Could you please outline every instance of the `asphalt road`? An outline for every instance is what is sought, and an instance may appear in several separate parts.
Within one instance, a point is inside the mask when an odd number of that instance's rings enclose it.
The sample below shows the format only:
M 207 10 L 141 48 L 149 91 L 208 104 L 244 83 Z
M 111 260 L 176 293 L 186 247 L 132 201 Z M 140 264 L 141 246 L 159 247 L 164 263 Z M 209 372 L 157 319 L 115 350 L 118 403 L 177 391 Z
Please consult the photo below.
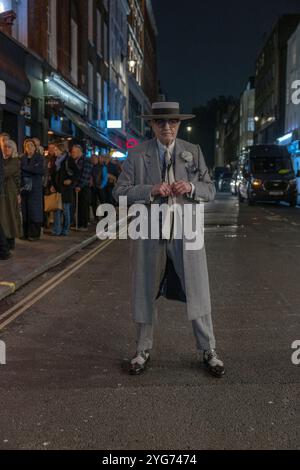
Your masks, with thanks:
M 227 366 L 227 376 L 220 380 L 208 376 L 199 362 L 191 327 L 187 320 L 183 304 L 161 300 L 151 366 L 144 376 L 134 377 L 127 375 L 127 362 L 135 351 L 135 330 L 129 310 L 128 241 L 116 241 L 94 259 L 35 304 L 0 333 L 7 346 L 7 365 L 0 365 L 0 449 L 186 449 L 300 449 L 300 366 L 293 365 L 291 344 L 300 337 L 300 210 L 283 206 L 262 205 L 255 207 L 239 206 L 236 198 L 228 195 L 218 195 L 216 202 L 206 205 L 206 243 L 217 348 Z M 53 275 L 51 271 L 0 305 L 0 312 L 32 291 Z

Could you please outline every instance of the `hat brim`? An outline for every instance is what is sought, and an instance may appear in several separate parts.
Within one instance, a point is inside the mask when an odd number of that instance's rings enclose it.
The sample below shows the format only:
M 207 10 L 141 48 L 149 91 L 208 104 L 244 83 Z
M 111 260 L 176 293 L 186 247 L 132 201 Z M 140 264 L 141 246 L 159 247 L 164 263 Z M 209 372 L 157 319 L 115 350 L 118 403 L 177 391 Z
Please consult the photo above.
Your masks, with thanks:
M 189 114 L 164 114 L 158 115 L 160 114 L 156 114 L 154 115 L 141 115 L 140 117 L 143 119 L 147 120 L 166 119 L 177 119 L 181 121 L 192 119 L 196 117 L 195 115 Z

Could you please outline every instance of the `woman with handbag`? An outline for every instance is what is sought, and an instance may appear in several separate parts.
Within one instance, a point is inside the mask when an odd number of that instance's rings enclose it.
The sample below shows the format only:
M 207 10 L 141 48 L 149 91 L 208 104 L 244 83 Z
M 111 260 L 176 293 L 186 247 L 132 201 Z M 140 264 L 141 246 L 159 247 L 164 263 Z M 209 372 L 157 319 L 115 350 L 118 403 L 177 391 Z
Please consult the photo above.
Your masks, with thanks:
M 23 239 L 30 241 L 36 241 L 40 239 L 41 232 L 41 228 L 43 221 L 43 186 L 44 164 L 44 157 L 38 153 L 35 143 L 32 139 L 26 139 L 24 143 L 24 154 L 21 159 L 21 199 L 22 207 L 23 229 Z
M 71 216 L 74 194 L 74 185 L 80 175 L 80 173 L 74 161 L 65 150 L 65 143 L 59 142 L 55 144 L 56 164 L 56 170 L 53 182 L 54 190 L 60 195 L 61 201 L 61 207 L 55 211 L 55 217 L 53 229 L 53 236 L 68 236 L 69 234 L 71 222 Z
M 9 140 L 3 145 L 3 160 L 4 180 L 3 191 L 0 197 L 0 218 L 9 249 L 12 250 L 15 248 L 15 238 L 20 238 L 22 234 L 21 225 L 21 220 L 19 207 L 20 205 L 20 163 L 18 157 L 17 147 L 15 141 Z

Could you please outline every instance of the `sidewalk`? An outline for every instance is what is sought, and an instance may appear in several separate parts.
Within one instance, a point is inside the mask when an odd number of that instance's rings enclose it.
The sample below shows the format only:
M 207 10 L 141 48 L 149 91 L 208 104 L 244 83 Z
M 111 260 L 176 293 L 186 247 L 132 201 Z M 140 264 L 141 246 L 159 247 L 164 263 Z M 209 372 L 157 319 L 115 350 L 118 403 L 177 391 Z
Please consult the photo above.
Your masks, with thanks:
M 41 240 L 37 242 L 28 242 L 20 240 L 16 240 L 16 249 L 12 252 L 13 256 L 9 260 L 0 262 L 0 301 L 8 296 L 24 285 L 43 273 L 74 254 L 93 242 L 97 240 L 96 233 L 96 223 L 89 227 L 89 232 L 81 232 L 71 231 L 70 236 L 66 237 L 53 237 L 46 234 L 42 235 Z

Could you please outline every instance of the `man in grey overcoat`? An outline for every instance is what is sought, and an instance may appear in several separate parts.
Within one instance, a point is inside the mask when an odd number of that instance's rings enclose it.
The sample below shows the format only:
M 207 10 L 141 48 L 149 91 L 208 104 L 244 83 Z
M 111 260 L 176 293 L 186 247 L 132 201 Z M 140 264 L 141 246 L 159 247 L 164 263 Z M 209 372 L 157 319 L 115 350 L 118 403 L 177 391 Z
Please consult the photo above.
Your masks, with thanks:
M 169 236 L 165 235 L 165 225 L 160 218 L 160 234 L 158 238 L 137 239 L 131 241 L 132 284 L 131 301 L 133 318 L 137 328 L 137 343 L 136 352 L 130 363 L 130 373 L 136 375 L 144 371 L 148 365 L 153 344 L 153 333 L 157 315 L 156 300 L 161 296 L 186 303 L 187 317 L 191 321 L 198 351 L 203 354 L 203 362 L 210 374 L 216 377 L 222 377 L 225 373 L 224 363 L 217 355 L 211 315 L 211 305 L 208 270 L 204 242 L 198 249 L 188 250 L 184 241 L 184 235 L 180 238 L 174 236 L 174 216 L 169 221 Z M 194 212 L 197 205 L 214 200 L 216 195 L 214 183 L 211 179 L 200 147 L 177 138 L 181 121 L 194 118 L 194 115 L 180 114 L 179 103 L 163 102 L 152 104 L 152 114 L 141 116 L 150 122 L 155 138 L 131 149 L 113 193 L 115 199 L 126 196 L 128 205 L 139 203 L 145 205 L 150 215 L 152 204 L 169 204 L 172 199 L 182 207 L 191 205 Z

